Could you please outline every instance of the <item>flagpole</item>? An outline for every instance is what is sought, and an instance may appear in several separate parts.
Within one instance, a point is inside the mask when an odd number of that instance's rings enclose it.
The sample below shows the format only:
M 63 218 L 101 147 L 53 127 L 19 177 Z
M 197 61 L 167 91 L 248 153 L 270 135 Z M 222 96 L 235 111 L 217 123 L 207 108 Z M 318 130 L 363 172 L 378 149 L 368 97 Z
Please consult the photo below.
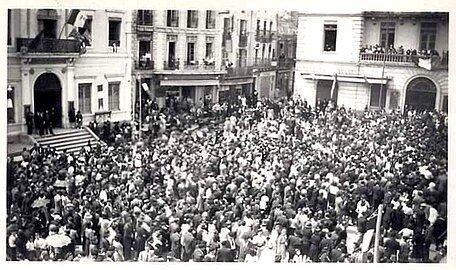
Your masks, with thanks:
M 67 14 L 67 12 L 69 11 L 65 10 L 65 23 L 64 23 L 62 28 L 59 34 L 58 39 L 60 39 L 64 29 L 65 29 L 65 25 L 66 26 L 68 21 Z
M 385 50 L 383 63 L 382 72 L 380 87 L 379 105 L 380 109 L 381 107 L 382 95 L 383 89 L 383 85 L 384 75 L 386 63 L 386 58 L 387 54 L 386 53 L 386 48 Z M 385 100 L 385 104 L 386 106 L 386 102 Z M 386 96 L 385 97 L 386 99 Z
M 382 212 L 383 206 L 381 203 L 378 207 L 378 211 L 376 223 L 375 235 L 374 252 L 374 263 L 378 263 L 379 261 L 379 245 L 381 234 L 380 229 L 381 231 Z

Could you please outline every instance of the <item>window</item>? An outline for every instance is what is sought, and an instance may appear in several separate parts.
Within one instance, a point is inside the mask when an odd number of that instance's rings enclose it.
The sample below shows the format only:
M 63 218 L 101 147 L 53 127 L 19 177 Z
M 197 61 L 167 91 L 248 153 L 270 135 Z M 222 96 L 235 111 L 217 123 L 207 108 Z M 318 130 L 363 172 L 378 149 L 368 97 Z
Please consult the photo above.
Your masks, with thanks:
M 208 59 L 212 59 L 213 57 L 212 53 L 213 49 L 211 48 L 213 48 L 213 44 L 208 42 L 207 44 L 206 42 L 206 52 L 205 57 Z
M 337 29 L 337 25 L 335 24 L 325 24 L 324 27 L 324 51 L 336 51 L 336 47 Z
M 257 63 L 258 57 L 258 50 L 256 47 L 255 52 L 255 65 Z
M 371 87 L 371 93 L 370 102 L 370 106 L 375 107 L 379 107 L 383 108 L 385 107 L 386 99 L 386 88 L 383 86 L 382 88 L 381 84 L 372 84 Z
M 271 44 L 269 44 L 268 51 L 268 59 L 272 58 L 271 57 L 271 55 L 272 49 Z
M 187 44 L 187 64 L 194 64 L 195 58 L 195 43 L 191 42 L 190 42 L 188 43 Z
M 140 58 L 142 58 L 149 54 L 150 54 L 150 41 L 139 41 L 139 54 Z
M 109 21 L 109 41 L 108 46 L 113 46 L 114 44 L 119 47 L 120 46 L 121 20 L 120 18 L 110 18 Z
M 229 33 L 231 29 L 230 30 L 231 26 L 231 23 L 230 18 L 224 18 L 224 33 Z
M 78 96 L 79 104 L 78 109 L 81 113 L 86 114 L 91 113 L 91 92 L 92 84 L 90 83 L 83 83 L 78 85 Z
M 187 28 L 197 28 L 198 26 L 198 11 L 194 10 L 190 10 L 188 11 L 187 12 Z
M 8 9 L 8 24 L 7 28 L 8 26 L 7 33 L 7 45 L 12 45 L 11 30 L 11 26 L 12 28 L 11 24 L 12 20 L 11 22 L 11 11 L 12 10 Z
M 246 66 L 247 54 L 247 50 L 245 49 L 240 49 L 239 52 L 239 67 L 244 67 Z
M 269 33 L 271 39 L 272 37 L 272 29 L 273 23 L 271 20 L 269 27 Z
M 178 27 L 179 20 L 178 11 L 176 10 L 168 10 L 167 13 L 167 26 L 170 27 Z
M 257 20 L 256 35 L 257 37 L 260 36 L 261 21 L 259 20 Z
M 380 32 L 380 43 L 381 47 L 385 48 L 389 48 L 391 45 L 394 46 L 395 34 L 395 23 L 393 22 L 382 22 L 380 26 L 381 27 Z
M 145 25 L 152 26 L 153 24 L 153 11 L 151 10 L 138 10 L 137 21 L 138 25 Z
M 53 19 L 38 19 L 38 25 L 40 34 L 41 32 L 43 33 L 43 37 L 48 38 L 56 38 L 57 36 L 57 20 Z
M 267 27 L 267 21 L 264 21 L 263 28 L 263 35 L 265 36 L 266 35 Z
M 433 50 L 435 49 L 435 45 L 437 29 L 437 24 L 435 23 L 424 23 L 424 21 L 421 25 L 420 42 L 420 50 Z
M 104 106 L 103 105 L 103 98 L 99 98 L 98 101 L 98 109 L 99 111 L 103 110 Z
M 15 115 L 14 102 L 15 88 L 9 85 L 7 89 L 7 119 L 8 123 L 15 123 Z
M 115 111 L 120 110 L 120 82 L 111 82 L 108 84 L 108 88 L 109 94 L 108 92 L 109 98 L 109 102 L 108 107 L 110 111 Z
M 213 11 L 206 11 L 206 29 L 215 29 L 215 12 Z
M 240 35 L 246 35 L 247 33 L 247 21 L 245 20 L 240 20 Z
M 265 49 L 265 44 L 262 44 L 262 60 L 264 60 L 266 48 Z

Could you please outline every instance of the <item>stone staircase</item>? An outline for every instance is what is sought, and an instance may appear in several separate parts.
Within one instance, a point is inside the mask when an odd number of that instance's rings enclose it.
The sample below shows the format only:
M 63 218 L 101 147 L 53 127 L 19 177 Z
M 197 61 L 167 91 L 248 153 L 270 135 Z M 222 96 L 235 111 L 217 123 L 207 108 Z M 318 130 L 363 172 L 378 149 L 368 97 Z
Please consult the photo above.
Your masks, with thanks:
M 35 137 L 36 140 L 41 146 L 46 147 L 49 145 L 54 148 L 55 148 L 58 153 L 62 152 L 64 149 L 68 153 L 79 153 L 82 147 L 87 146 L 89 140 L 93 148 L 96 144 L 99 139 L 95 134 L 86 127 L 79 129 L 67 129 L 54 131 L 54 135 L 48 135 L 40 137 Z

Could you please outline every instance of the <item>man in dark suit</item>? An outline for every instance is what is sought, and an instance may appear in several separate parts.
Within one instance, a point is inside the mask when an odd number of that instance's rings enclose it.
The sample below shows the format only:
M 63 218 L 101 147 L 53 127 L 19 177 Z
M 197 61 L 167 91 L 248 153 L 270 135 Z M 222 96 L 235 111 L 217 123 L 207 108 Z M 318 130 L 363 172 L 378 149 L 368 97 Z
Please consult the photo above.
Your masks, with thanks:
M 28 112 L 27 116 L 26 117 L 27 133 L 28 135 L 32 135 L 33 132 L 33 128 L 34 116 L 32 112 Z
M 222 246 L 218 251 L 216 257 L 216 261 L 219 262 L 234 262 L 233 254 L 232 253 L 229 247 L 230 245 L 228 241 L 224 241 L 222 242 Z

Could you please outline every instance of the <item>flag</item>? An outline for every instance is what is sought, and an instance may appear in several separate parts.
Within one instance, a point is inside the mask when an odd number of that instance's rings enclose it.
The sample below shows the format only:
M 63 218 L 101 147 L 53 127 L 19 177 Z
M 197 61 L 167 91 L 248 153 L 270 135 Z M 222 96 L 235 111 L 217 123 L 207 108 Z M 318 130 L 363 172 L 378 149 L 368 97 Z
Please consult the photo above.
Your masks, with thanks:
M 336 83 L 337 85 L 337 75 L 336 73 L 332 84 L 331 93 L 331 100 L 334 100 L 334 93 L 337 86 Z
M 418 66 L 428 70 L 431 70 L 432 68 L 431 62 L 431 58 L 426 59 L 420 58 L 419 57 Z
M 67 24 L 74 25 L 74 24 L 76 21 L 80 12 L 80 10 L 78 9 L 72 9 L 69 17 L 67 21 Z
M 78 27 L 83 28 L 87 19 L 87 16 L 85 14 L 81 13 L 79 13 L 73 25 L 76 27 Z

